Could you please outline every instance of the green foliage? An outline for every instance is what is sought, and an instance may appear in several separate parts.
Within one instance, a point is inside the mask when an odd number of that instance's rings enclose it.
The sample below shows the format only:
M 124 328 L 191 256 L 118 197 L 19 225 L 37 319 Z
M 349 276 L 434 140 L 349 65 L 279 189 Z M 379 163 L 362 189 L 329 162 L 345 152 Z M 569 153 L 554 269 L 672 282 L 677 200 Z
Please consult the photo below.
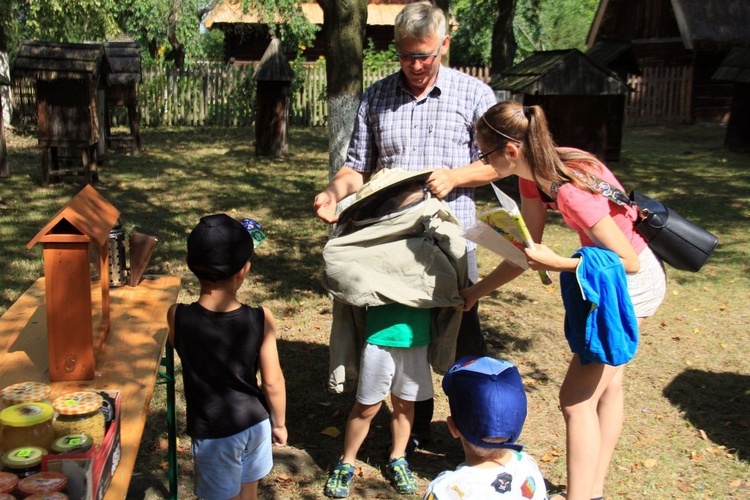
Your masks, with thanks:
M 587 34 L 600 0 L 517 0 L 517 8 L 514 23 L 514 28 L 518 45 L 518 52 L 516 56 L 516 61 L 522 60 L 534 51 L 576 48 L 584 51 Z
M 516 0 L 516 9 L 514 19 L 514 32 L 518 48 L 515 62 L 522 60 L 534 51 L 573 48 L 583 49 L 588 31 L 600 0 Z M 453 13 L 459 24 L 451 42 L 451 66 L 481 66 L 489 64 L 490 58 L 493 24 L 497 16 L 497 0 L 454 0 L 452 3 Z
M 493 23 L 497 16 L 496 9 L 497 0 L 453 0 L 453 14 L 458 22 L 458 27 L 453 35 L 451 40 L 450 61 L 452 66 L 483 66 L 489 64 L 491 53 L 491 46 Z
M 378 67 L 385 63 L 392 63 L 397 61 L 397 51 L 394 43 L 391 43 L 387 50 L 377 50 L 372 39 L 368 39 L 367 47 L 363 51 L 363 67 L 367 69 Z

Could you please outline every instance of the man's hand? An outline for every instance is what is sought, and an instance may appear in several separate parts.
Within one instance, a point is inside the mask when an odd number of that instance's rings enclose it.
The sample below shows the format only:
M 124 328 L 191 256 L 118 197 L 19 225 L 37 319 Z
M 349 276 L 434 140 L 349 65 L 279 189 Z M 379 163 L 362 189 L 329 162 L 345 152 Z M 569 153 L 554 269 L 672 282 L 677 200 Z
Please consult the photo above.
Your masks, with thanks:
M 438 169 L 433 171 L 426 181 L 431 193 L 440 199 L 445 198 L 456 186 L 452 170 L 446 169 Z
M 316 196 L 314 200 L 314 208 L 318 217 L 325 222 L 330 224 L 337 222 L 338 218 L 336 214 L 336 202 L 328 191 L 323 191 Z

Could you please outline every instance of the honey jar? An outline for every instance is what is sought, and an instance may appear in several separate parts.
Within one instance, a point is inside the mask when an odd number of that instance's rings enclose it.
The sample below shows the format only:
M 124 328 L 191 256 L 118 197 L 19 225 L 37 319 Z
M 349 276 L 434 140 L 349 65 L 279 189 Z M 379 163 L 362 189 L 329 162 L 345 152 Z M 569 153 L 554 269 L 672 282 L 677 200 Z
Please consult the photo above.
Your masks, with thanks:
M 56 492 L 64 492 L 67 485 L 67 477 L 62 473 L 54 471 L 46 471 L 37 473 L 20 480 L 18 484 L 18 490 L 26 497 L 37 494 L 49 495 Z
M 0 494 L 11 494 L 15 490 L 19 480 L 18 476 L 16 474 L 9 472 L 0 472 Z
M 41 472 L 41 464 L 42 456 L 48 452 L 45 449 L 33 446 L 16 448 L 7 452 L 0 457 L 4 471 L 14 474 L 19 478 L 23 478 Z
M 22 382 L 5 387 L 0 393 L 2 399 L 3 407 L 6 407 L 18 404 L 34 402 L 42 402 L 49 403 L 50 387 L 46 384 L 38 382 Z
M 102 405 L 103 397 L 97 393 L 88 391 L 80 391 L 62 395 L 53 401 L 54 410 L 58 413 L 54 423 L 54 431 L 58 437 L 70 434 L 85 434 L 91 438 L 95 446 L 100 446 L 104 438 L 105 430 L 105 417 L 100 410 Z
M 85 453 L 93 446 L 93 441 L 87 434 L 68 434 L 55 439 L 51 446 L 51 452 L 58 454 L 76 454 Z
M 52 421 L 54 411 L 53 407 L 45 403 L 33 402 L 35 403 L 24 403 L 11 406 L 0 411 L 0 452 L 24 446 L 37 446 L 48 450 L 56 436 Z

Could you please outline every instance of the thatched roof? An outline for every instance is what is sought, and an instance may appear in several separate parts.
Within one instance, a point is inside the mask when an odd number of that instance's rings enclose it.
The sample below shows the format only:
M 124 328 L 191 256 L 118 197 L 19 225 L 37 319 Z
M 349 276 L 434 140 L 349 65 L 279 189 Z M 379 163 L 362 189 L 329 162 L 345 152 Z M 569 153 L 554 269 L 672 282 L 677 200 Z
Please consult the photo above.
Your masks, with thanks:
M 110 71 L 106 77 L 106 82 L 108 86 L 133 84 L 141 81 L 141 58 L 139 45 L 135 42 L 119 41 L 107 42 L 103 44 L 105 55 L 109 63 Z
M 713 79 L 740 83 L 750 83 L 750 46 L 748 47 L 736 47 L 732 49 L 722 62 L 720 66 L 712 77 Z
M 288 61 L 284 55 L 281 48 L 281 42 L 278 38 L 273 37 L 260 62 L 253 77 L 257 81 L 283 81 L 288 82 L 294 80 L 294 73 Z
M 104 51 L 101 44 L 68 44 L 48 42 L 23 42 L 19 48 L 12 65 L 12 71 L 16 74 L 32 76 L 38 79 L 47 81 L 57 79 L 85 79 L 98 78 L 102 69 L 102 61 L 104 57 Z
M 238 0 L 226 0 L 209 13 L 204 22 L 204 26 L 209 29 L 218 24 L 254 24 L 263 22 L 256 11 L 243 11 L 242 1 Z M 389 2 L 368 3 L 367 25 L 393 25 L 396 16 L 409 0 L 397 0 Z M 310 23 L 321 25 L 324 21 L 323 9 L 315 2 L 303 2 L 299 6 Z
M 664 39 L 674 36 L 677 40 L 681 39 L 685 49 L 695 49 L 698 45 L 713 44 L 727 46 L 750 43 L 750 2 L 746 0 L 601 0 L 587 39 L 587 46 L 592 47 L 594 42 L 605 37 L 634 40 L 639 39 Z
M 599 65 L 577 49 L 537 52 L 523 61 L 504 71 L 489 83 L 494 90 L 508 90 L 514 93 L 549 95 L 618 95 L 628 93 L 629 87 L 615 73 Z

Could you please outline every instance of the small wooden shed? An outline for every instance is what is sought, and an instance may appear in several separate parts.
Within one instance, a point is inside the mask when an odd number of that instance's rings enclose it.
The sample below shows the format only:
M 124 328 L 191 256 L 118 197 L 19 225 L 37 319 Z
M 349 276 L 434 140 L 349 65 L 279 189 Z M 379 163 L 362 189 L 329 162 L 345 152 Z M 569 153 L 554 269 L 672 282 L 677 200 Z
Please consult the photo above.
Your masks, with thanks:
M 282 158 L 288 156 L 288 137 L 287 132 L 289 116 L 290 94 L 290 88 L 294 73 L 288 61 L 282 52 L 281 41 L 273 35 L 271 41 L 260 62 L 253 77 L 257 84 L 256 100 L 255 149 L 256 155 L 277 158 Z
M 604 161 L 618 161 L 620 157 L 624 114 L 625 98 L 629 90 L 627 84 L 616 74 L 600 65 L 577 49 L 536 52 L 520 63 L 509 68 L 491 81 L 490 86 L 497 91 L 511 91 L 512 99 L 527 105 L 539 105 L 544 109 L 555 142 L 559 145 L 579 148 L 590 152 Z
M 99 135 L 97 104 L 97 92 L 102 74 L 107 72 L 106 61 L 101 44 L 67 44 L 47 42 L 25 42 L 20 46 L 12 66 L 13 74 L 33 76 L 36 82 L 38 144 L 42 151 L 42 185 L 49 185 L 50 177 L 57 182 L 64 175 L 83 175 L 87 184 L 98 180 L 97 163 L 97 146 Z M 67 169 L 65 160 L 75 161 L 80 167 Z
M 43 244 L 49 372 L 51 381 L 90 380 L 94 378 L 95 362 L 110 326 L 109 274 L 108 255 L 109 234 L 121 212 L 109 204 L 91 185 L 87 185 L 48 222 L 26 246 L 30 248 L 39 242 Z M 93 308 L 90 262 L 91 246 L 97 249 L 91 255 L 98 255 L 99 275 L 101 286 L 101 312 L 98 327 L 94 326 L 95 312 Z
M 103 47 L 109 70 L 104 76 L 102 90 L 101 122 L 102 128 L 101 132 L 99 153 L 104 155 L 106 147 L 113 147 L 118 144 L 129 143 L 133 154 L 138 154 L 142 148 L 139 123 L 138 96 L 137 87 L 142 78 L 140 49 L 137 42 L 123 41 L 104 42 Z M 127 112 L 130 134 L 113 134 L 111 130 L 113 111 L 119 107 L 125 107 Z
M 712 79 L 734 83 L 734 92 L 731 103 L 730 114 L 725 135 L 724 145 L 730 149 L 742 151 L 750 151 L 750 47 L 734 47 L 723 60 Z
M 3 107 L 4 105 L 2 96 L 2 92 L 0 92 L 0 178 L 9 177 L 9 169 L 7 161 L 7 152 L 4 126 Z M 0 86 L 9 86 L 10 82 L 4 75 L 0 74 Z

